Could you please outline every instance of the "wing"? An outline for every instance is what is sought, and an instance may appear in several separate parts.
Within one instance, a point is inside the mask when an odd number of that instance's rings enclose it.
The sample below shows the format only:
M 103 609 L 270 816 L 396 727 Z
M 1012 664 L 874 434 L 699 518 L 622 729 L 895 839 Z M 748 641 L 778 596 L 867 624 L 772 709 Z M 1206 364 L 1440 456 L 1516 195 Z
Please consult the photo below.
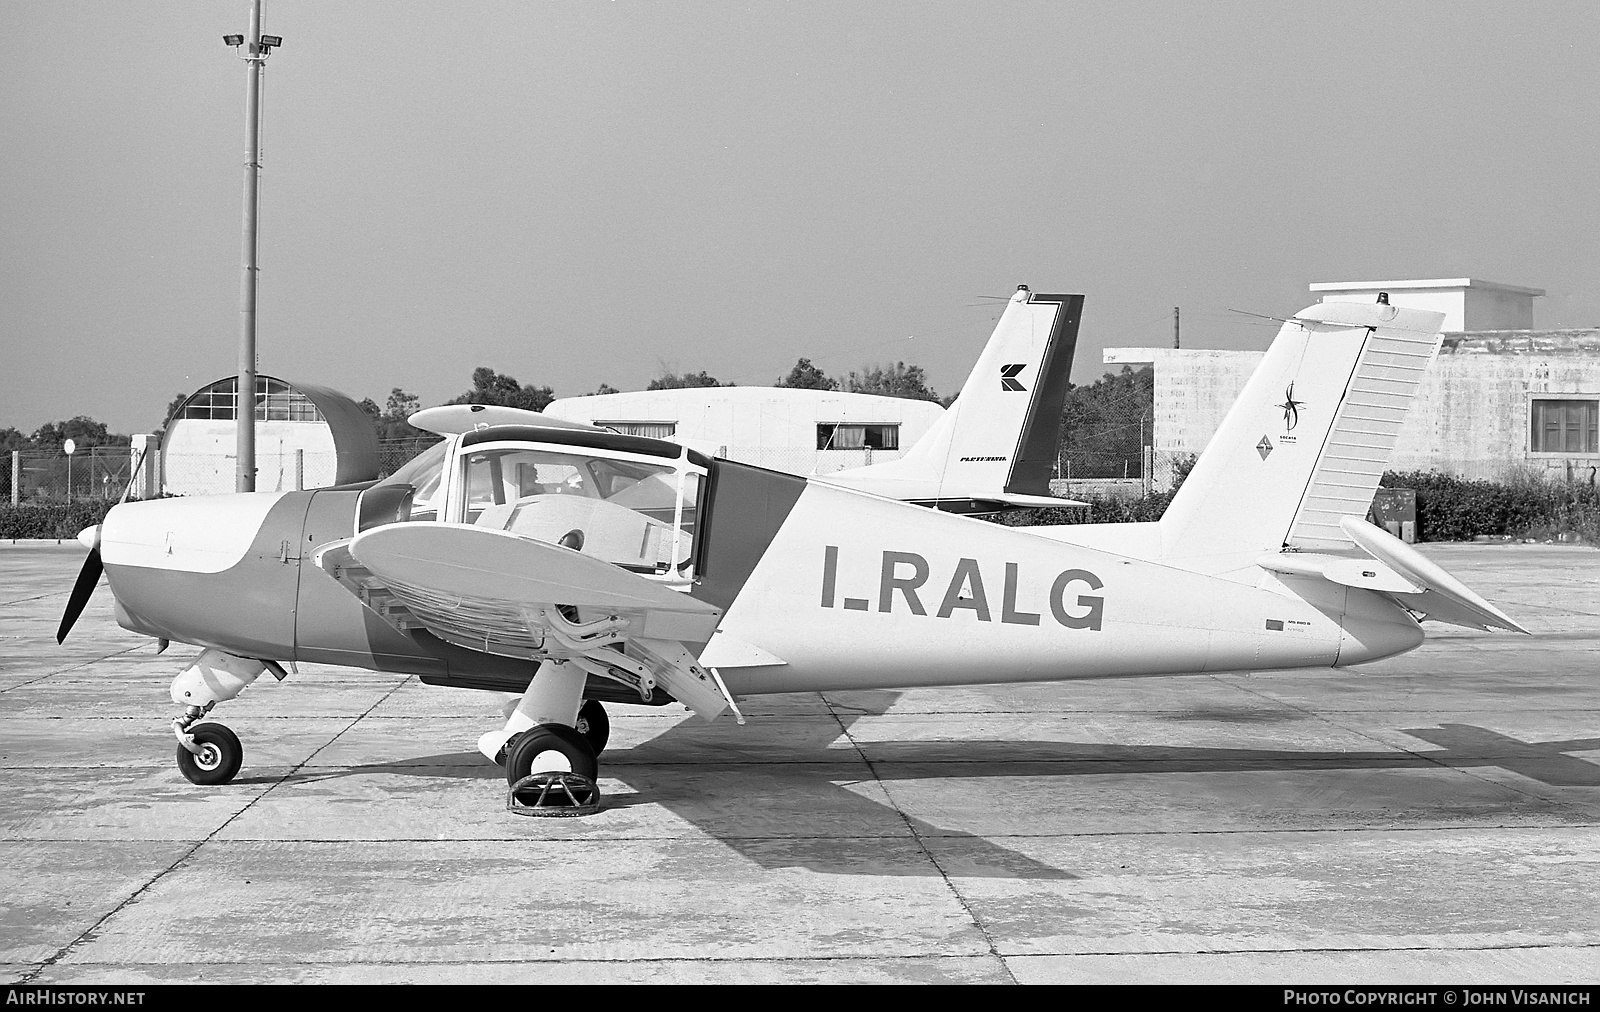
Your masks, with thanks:
M 319 549 L 315 562 L 397 624 L 421 628 L 457 646 L 499 656 L 573 662 L 592 674 L 624 682 L 647 699 L 657 684 L 708 720 L 728 708 L 729 702 L 712 675 L 699 664 L 684 644 L 706 644 L 722 618 L 721 610 L 673 589 L 571 549 L 508 532 L 467 525 L 436 523 L 398 523 L 377 528 Z M 380 607 L 374 598 L 393 599 L 389 607 Z

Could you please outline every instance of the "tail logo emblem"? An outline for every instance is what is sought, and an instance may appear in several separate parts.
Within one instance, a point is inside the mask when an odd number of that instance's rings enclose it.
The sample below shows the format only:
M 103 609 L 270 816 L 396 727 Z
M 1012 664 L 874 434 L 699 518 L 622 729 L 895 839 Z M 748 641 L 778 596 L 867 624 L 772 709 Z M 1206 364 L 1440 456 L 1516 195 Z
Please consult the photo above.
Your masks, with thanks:
M 1015 377 L 1026 368 L 1027 363 L 1005 364 L 1001 369 L 1001 382 L 1003 391 L 1026 391 L 1026 388 Z
M 1255 447 L 1263 461 L 1267 459 L 1268 455 L 1273 451 L 1274 447 L 1267 436 L 1264 435 Z
M 1285 389 L 1285 402 L 1274 406 L 1281 408 L 1284 413 L 1285 431 L 1292 431 L 1298 423 L 1298 410 L 1305 402 L 1298 401 L 1293 398 L 1294 383 L 1292 381 Z

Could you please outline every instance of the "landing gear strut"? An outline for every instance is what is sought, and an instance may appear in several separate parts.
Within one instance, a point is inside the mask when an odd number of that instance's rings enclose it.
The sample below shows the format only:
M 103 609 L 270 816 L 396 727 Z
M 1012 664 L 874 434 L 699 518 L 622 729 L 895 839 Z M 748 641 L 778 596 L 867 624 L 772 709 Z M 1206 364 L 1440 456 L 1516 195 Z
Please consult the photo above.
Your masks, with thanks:
M 604 751 L 609 738 L 610 729 L 608 716 L 602 704 L 597 700 L 585 700 L 578 713 L 575 729 L 588 740 L 593 752 L 597 756 Z
M 597 755 L 609 736 L 609 722 L 600 703 L 582 699 L 588 673 L 579 665 L 564 659 L 542 660 L 515 710 L 508 714 L 504 729 L 481 735 L 478 746 L 483 755 L 504 766 L 510 791 L 506 808 L 517 814 L 540 816 L 567 816 L 591 814 L 600 810 Z

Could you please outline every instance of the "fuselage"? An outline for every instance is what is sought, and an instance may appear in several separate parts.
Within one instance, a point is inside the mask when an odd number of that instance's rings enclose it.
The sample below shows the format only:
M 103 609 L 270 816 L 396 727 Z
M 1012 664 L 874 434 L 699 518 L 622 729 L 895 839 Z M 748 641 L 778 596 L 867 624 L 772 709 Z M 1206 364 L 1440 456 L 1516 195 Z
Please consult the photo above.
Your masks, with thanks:
M 1407 611 L 1363 590 L 1263 574 L 1259 585 L 1247 585 L 736 463 L 706 462 L 693 539 L 692 580 L 684 590 L 724 611 L 716 637 L 757 648 L 743 655 L 718 648 L 704 654 L 735 695 L 809 690 L 1092 678 L 1354 664 L 1411 649 L 1423 640 L 1420 628 Z M 527 659 L 464 648 L 394 620 L 312 561 L 317 549 L 378 523 L 404 520 L 382 514 L 388 499 L 358 488 L 129 502 L 113 509 L 101 529 L 101 554 L 125 629 L 259 659 L 314 662 L 420 674 L 428 682 L 517 692 L 526 686 L 536 666 Z M 596 684 L 592 697 L 629 701 L 621 686 Z M 706 644 L 686 644 L 698 656 Z

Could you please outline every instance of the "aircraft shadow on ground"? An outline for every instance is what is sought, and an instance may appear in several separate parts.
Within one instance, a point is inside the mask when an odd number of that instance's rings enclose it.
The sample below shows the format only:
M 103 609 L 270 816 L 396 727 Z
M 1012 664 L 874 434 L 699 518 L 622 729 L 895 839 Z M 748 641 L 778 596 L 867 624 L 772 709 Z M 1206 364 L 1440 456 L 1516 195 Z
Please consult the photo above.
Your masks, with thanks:
M 721 754 L 699 726 L 687 721 L 640 745 L 607 751 L 601 774 L 626 783 L 634 793 L 612 796 L 606 803 L 615 810 L 656 803 L 763 867 L 802 867 L 828 873 L 924 876 L 945 874 L 1016 879 L 1064 879 L 1074 875 L 972 834 L 939 827 L 896 811 L 901 821 L 885 823 L 886 806 L 847 787 L 849 782 L 943 780 L 968 796 L 963 805 L 982 805 L 982 791 L 967 781 L 992 777 L 1038 778 L 1129 774 L 1314 772 L 1497 767 L 1555 787 L 1600 788 L 1600 765 L 1567 753 L 1600 749 L 1600 737 L 1527 743 L 1485 728 L 1459 723 L 1403 731 L 1435 748 L 1423 750 L 1346 751 L 1265 749 L 1002 740 L 870 741 L 859 746 L 871 766 L 868 776 L 858 750 L 831 748 L 861 716 L 885 713 L 895 693 L 863 706 L 833 706 L 837 723 L 806 721 L 811 733 L 800 741 L 786 738 L 783 757 L 771 761 Z M 764 812 L 808 795 L 816 798 L 817 817 L 838 825 L 875 827 L 896 835 L 907 826 L 923 841 L 935 839 L 956 869 L 939 866 L 923 851 L 894 860 L 876 840 L 864 848 L 861 836 L 792 838 L 730 831 L 741 811 Z M 307 770 L 288 776 L 284 783 L 379 773 L 428 778 L 499 779 L 503 773 L 473 752 L 454 752 L 332 770 Z M 781 769 L 779 781 L 760 784 L 732 776 L 737 797 L 715 796 L 704 781 L 708 773 Z M 765 802 L 761 794 L 777 790 L 784 795 Z

